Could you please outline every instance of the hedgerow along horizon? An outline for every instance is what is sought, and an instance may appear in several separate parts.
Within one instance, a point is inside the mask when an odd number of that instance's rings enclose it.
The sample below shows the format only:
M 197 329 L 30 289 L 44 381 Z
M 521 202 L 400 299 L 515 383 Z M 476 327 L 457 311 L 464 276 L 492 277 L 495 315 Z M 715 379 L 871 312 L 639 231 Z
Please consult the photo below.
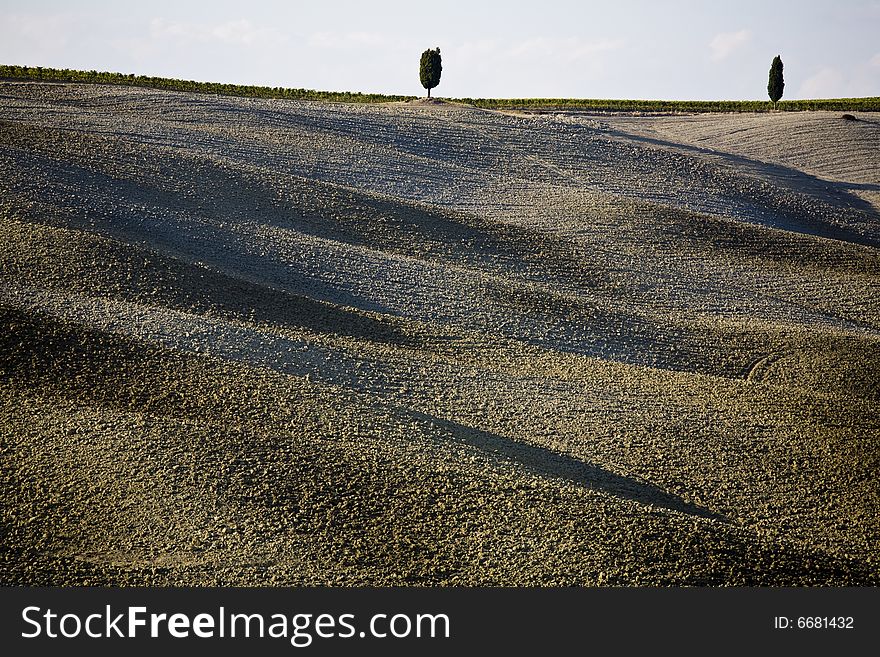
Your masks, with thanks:
M 199 81 L 91 70 L 63 69 L 0 64 L 0 80 L 62 82 L 127 86 L 216 95 L 352 103 L 375 103 L 417 100 L 420 96 L 351 92 L 324 91 L 299 88 L 275 87 Z M 569 98 L 465 98 L 446 98 L 447 101 L 467 104 L 486 109 L 519 109 L 539 111 L 567 110 L 578 111 L 704 112 L 764 112 L 773 110 L 772 103 L 765 100 L 746 100 L 742 101 L 605 99 Z M 880 112 L 880 96 L 857 98 L 787 100 L 778 102 L 777 111 L 810 111 L 814 110 Z

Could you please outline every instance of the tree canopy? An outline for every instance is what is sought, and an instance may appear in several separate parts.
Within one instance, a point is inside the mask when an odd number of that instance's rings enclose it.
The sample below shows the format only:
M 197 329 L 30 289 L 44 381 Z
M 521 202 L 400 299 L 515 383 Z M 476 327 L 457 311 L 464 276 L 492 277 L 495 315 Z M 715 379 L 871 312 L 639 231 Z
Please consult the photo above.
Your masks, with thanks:
M 428 92 L 428 96 L 430 99 L 430 91 L 439 84 L 442 70 L 442 62 L 439 47 L 434 49 L 428 49 L 422 53 L 420 63 L 420 80 L 422 85 Z
M 774 108 L 783 95 L 784 84 L 783 73 L 783 62 L 778 54 L 772 62 L 769 74 L 768 88 L 768 94 L 771 100 L 774 104 Z

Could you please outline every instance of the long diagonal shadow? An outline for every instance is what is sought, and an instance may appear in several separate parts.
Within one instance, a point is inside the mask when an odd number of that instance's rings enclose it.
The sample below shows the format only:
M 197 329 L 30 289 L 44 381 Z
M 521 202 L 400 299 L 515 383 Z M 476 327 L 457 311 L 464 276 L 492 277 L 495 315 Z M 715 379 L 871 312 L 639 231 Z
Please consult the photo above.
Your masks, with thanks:
M 649 483 L 641 482 L 632 478 L 616 474 L 601 467 L 546 448 L 518 442 L 487 431 L 474 428 L 428 414 L 415 411 L 410 411 L 417 419 L 432 423 L 450 433 L 454 439 L 489 453 L 498 455 L 517 463 L 535 474 L 562 479 L 586 488 L 604 491 L 618 497 L 691 515 L 727 522 L 725 517 L 708 509 L 688 502 Z
M 838 207 L 852 208 L 873 218 L 877 217 L 877 209 L 868 201 L 855 194 L 852 190 L 877 191 L 880 186 L 868 183 L 862 184 L 845 181 L 834 181 L 824 179 L 791 166 L 761 160 L 743 155 L 696 145 L 626 132 L 618 129 L 610 129 L 609 134 L 631 141 L 669 149 L 680 154 L 691 153 L 708 157 L 710 161 L 734 166 L 740 172 L 752 172 L 784 186 L 794 184 L 795 188 L 813 197 L 822 199 Z M 865 246 L 879 246 L 876 237 L 862 234 L 845 226 L 834 224 L 822 219 L 791 215 L 788 220 L 796 220 L 787 229 L 800 233 L 835 239 Z

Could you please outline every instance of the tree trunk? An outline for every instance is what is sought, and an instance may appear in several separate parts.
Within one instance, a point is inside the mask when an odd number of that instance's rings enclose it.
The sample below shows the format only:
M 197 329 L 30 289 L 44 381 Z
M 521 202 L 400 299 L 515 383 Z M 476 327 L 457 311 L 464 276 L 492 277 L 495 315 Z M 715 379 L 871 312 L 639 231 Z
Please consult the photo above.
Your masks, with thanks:
M 431 95 L 431 91 L 430 86 L 427 90 L 428 93 L 427 96 L 430 100 Z

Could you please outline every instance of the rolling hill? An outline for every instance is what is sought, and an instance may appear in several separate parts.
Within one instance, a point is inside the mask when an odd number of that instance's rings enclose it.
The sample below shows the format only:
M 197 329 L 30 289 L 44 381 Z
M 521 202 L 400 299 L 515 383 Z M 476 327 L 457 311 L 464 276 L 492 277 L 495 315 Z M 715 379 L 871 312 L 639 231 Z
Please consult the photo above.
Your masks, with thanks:
M 0 88 L 0 402 L 3 584 L 476 585 L 877 585 L 880 576 L 880 119 L 867 113 L 850 122 L 834 112 L 643 117 L 503 112 L 445 103 L 342 104 L 227 97 L 83 84 L 1 83 Z

